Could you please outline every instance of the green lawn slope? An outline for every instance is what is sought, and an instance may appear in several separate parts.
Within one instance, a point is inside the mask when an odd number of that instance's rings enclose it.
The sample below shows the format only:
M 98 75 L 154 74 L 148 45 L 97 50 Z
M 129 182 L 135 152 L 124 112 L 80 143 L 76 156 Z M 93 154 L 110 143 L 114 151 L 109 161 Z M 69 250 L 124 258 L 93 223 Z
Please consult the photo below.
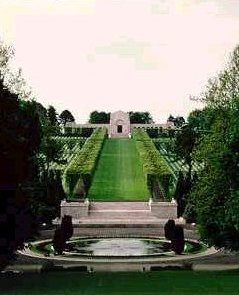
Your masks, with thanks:
M 147 201 L 149 198 L 149 194 L 139 156 L 137 152 L 134 140 L 130 139 L 106 139 L 94 176 L 92 184 L 88 195 L 89 199 L 94 200 L 117 201 Z

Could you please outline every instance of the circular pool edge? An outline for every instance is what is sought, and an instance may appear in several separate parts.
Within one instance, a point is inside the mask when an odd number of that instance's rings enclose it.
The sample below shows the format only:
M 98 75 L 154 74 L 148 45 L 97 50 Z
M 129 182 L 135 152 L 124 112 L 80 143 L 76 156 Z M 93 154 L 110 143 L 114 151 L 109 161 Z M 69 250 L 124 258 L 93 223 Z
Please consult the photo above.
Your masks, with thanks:
M 26 247 L 24 250 L 18 250 L 17 252 L 21 255 L 44 260 L 49 261 L 54 261 L 59 262 L 61 261 L 65 263 L 67 262 L 72 263 L 78 262 L 79 263 L 93 262 L 98 263 L 102 262 L 103 263 L 112 263 L 116 262 L 125 263 L 140 263 L 145 262 L 149 263 L 162 262 L 170 262 L 185 261 L 196 258 L 202 258 L 214 254 L 218 252 L 214 247 L 211 247 L 201 252 L 189 254 L 183 254 L 172 256 L 164 256 L 155 254 L 151 255 L 139 256 L 127 256 L 123 257 L 115 256 L 102 256 L 82 255 L 70 257 L 66 255 L 45 256 L 43 253 L 38 253 Z M 52 241 L 52 239 L 47 239 L 43 240 L 39 240 L 30 243 L 34 246 L 42 243 L 47 243 Z M 166 239 L 163 237 L 156 237 L 158 238 L 147 236 L 136 236 L 132 238 L 160 239 Z M 192 239 L 185 239 L 185 241 L 196 243 L 199 241 Z M 76 236 L 72 239 L 78 239 L 76 238 L 84 239 L 88 239 L 93 237 L 78 237 Z M 116 237 L 94 237 L 95 239 L 112 238 L 118 238 Z

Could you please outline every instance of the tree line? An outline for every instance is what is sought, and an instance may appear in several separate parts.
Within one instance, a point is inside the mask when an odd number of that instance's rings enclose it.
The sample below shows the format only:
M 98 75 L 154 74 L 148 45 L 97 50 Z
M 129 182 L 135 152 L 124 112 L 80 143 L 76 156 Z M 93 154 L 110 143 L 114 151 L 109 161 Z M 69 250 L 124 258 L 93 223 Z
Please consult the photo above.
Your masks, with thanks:
M 30 93 L 26 86 L 26 82 L 22 76 L 21 71 L 13 72 L 9 65 L 14 55 L 12 48 L 0 43 L 0 164 L 0 269 L 5 266 L 12 257 L 15 250 L 23 246 L 23 242 L 28 238 L 36 235 L 40 224 L 44 223 L 59 215 L 59 209 L 60 201 L 64 196 L 64 192 L 62 188 L 60 175 L 49 170 L 50 162 L 60 161 L 61 153 L 61 148 L 60 144 L 52 140 L 52 136 L 58 134 L 63 126 L 70 121 L 74 121 L 74 118 L 68 110 L 64 110 L 59 116 L 53 106 L 46 108 L 33 99 L 29 99 Z
M 231 55 L 230 60 L 224 69 L 215 77 L 209 81 L 204 92 L 194 99 L 204 103 L 204 108 L 192 111 L 188 118 L 188 124 L 182 128 L 180 132 L 176 135 L 175 144 L 175 151 L 179 156 L 183 158 L 188 165 L 189 171 L 187 176 L 180 175 L 176 191 L 176 196 L 181 204 L 181 213 L 189 220 L 197 223 L 201 238 L 205 240 L 209 245 L 213 245 L 217 247 L 238 250 L 239 248 L 239 134 L 239 46 L 237 46 Z M 193 160 L 201 162 L 203 167 L 199 172 L 192 174 L 191 164 Z
M 129 113 L 130 123 L 135 124 L 148 124 L 153 123 L 153 119 L 151 114 L 148 112 L 136 112 L 130 111 Z M 96 111 L 92 111 L 89 116 L 89 123 L 96 124 L 109 124 L 110 122 L 110 112 L 99 111 L 95 110 Z

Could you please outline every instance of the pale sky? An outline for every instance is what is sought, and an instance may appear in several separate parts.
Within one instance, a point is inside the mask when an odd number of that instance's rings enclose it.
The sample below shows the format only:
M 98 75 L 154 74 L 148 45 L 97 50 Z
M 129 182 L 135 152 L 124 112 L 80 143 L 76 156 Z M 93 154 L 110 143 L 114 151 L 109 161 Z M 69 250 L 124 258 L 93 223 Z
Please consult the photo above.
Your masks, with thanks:
M 23 73 L 37 100 L 45 106 L 51 104 L 60 112 L 65 109 L 69 109 L 79 123 L 84 123 L 88 118 L 89 113 L 94 110 L 105 111 L 150 111 L 156 122 L 164 122 L 170 114 L 186 116 L 191 110 L 201 106 L 197 103 L 189 100 L 189 95 L 196 96 L 203 91 L 208 79 L 223 69 L 230 53 L 239 42 L 239 0 L 90 0 L 0 0 L 0 39 L 14 45 L 17 65 L 23 69 Z

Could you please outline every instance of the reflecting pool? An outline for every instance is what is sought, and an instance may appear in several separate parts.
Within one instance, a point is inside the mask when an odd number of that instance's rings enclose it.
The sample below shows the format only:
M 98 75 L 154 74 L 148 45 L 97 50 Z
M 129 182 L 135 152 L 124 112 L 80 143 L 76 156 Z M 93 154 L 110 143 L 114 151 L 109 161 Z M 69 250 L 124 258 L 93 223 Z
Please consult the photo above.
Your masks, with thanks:
M 170 256 L 175 255 L 171 249 L 171 245 L 170 241 L 164 239 L 154 238 L 74 238 L 67 242 L 67 246 L 63 253 L 64 256 L 72 257 L 76 256 L 111 257 L 134 257 L 157 256 Z M 185 246 L 183 254 L 191 254 L 200 252 L 206 249 L 204 245 L 197 242 L 189 241 L 185 241 Z M 40 252 L 44 254 L 54 254 L 54 250 L 51 242 L 41 242 L 35 245 L 33 250 Z

